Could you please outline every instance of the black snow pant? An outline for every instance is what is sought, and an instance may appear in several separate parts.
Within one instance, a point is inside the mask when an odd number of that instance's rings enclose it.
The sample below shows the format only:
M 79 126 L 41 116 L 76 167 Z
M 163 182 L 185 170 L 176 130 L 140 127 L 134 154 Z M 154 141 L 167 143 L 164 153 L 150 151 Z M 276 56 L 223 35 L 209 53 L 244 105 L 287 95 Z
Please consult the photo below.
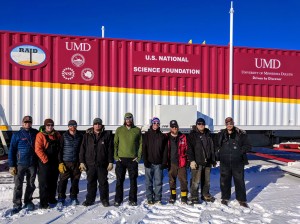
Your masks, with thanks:
M 121 158 L 122 161 L 117 161 L 115 170 L 117 179 L 116 182 L 116 189 L 115 202 L 121 203 L 123 200 L 124 183 L 125 179 L 126 169 L 128 170 L 130 182 L 129 201 L 133 202 L 137 202 L 137 187 L 138 167 L 138 163 L 135 161 L 131 161 L 134 159 L 132 158 Z
M 59 177 L 58 190 L 58 199 L 66 199 L 66 191 L 69 177 L 71 179 L 70 196 L 71 199 L 77 199 L 77 196 L 79 192 L 79 182 L 81 174 L 80 170 L 79 169 L 79 162 L 64 162 L 65 166 L 66 166 L 66 170 L 64 173 L 60 173 Z
M 35 189 L 36 188 L 35 183 L 37 168 L 36 166 L 18 166 L 17 169 L 17 174 L 14 178 L 15 188 L 14 186 L 13 200 L 14 206 L 22 206 L 22 205 L 23 184 L 25 175 L 26 175 L 26 188 L 24 198 L 24 204 L 28 204 L 28 203 L 32 202 L 32 196 Z
M 39 159 L 38 173 L 39 187 L 40 201 L 40 205 L 42 206 L 46 206 L 50 203 L 51 204 L 56 202 L 55 195 L 56 197 L 57 184 L 59 172 L 58 169 L 58 161 L 49 160 L 48 162 L 44 164 Z
M 239 201 L 245 202 L 247 201 L 246 196 L 246 190 L 244 178 L 244 165 L 237 166 L 235 167 L 231 167 L 225 166 L 221 164 L 220 167 L 220 182 L 221 194 L 222 194 L 221 198 L 227 200 L 229 200 L 231 196 L 231 189 L 232 177 L 234 181 L 236 195 L 236 199 Z
M 107 165 L 98 165 L 100 166 L 92 165 L 93 166 L 87 165 L 87 190 L 86 201 L 90 203 L 94 203 L 95 201 L 97 190 L 97 182 L 99 183 L 99 187 L 100 197 L 101 202 L 109 202 L 109 187 L 107 175 L 108 175 L 107 167 L 108 163 Z

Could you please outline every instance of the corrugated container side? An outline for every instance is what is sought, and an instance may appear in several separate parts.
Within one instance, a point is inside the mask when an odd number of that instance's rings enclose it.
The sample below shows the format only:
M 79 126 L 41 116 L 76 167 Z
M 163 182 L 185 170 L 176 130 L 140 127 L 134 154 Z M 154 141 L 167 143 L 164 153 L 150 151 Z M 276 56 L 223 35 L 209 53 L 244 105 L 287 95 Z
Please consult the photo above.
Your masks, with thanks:
M 95 117 L 101 117 L 107 126 L 116 126 L 123 124 L 123 114 L 129 111 L 135 115 L 135 123 L 139 125 L 149 124 L 151 117 L 155 116 L 154 105 L 197 105 L 198 116 L 204 116 L 211 127 L 224 127 L 224 119 L 228 114 L 228 87 L 229 55 L 228 46 L 220 46 L 139 41 L 62 36 L 4 32 L 0 32 L 0 56 L 2 60 L 0 66 L 0 94 L 0 103 L 1 124 L 15 125 L 19 126 L 23 116 L 29 114 L 33 116 L 35 125 L 41 125 L 44 119 L 50 117 L 54 119 L 56 125 L 66 125 L 70 119 L 76 119 L 80 126 L 88 127 Z M 298 83 L 284 84 L 252 83 L 239 82 L 234 79 L 234 116 L 236 124 L 246 129 L 287 129 L 300 127 L 299 107 L 300 91 Z M 60 61 L 64 56 L 61 51 L 61 47 L 65 41 L 80 43 L 90 43 L 97 48 L 94 58 L 97 62 L 97 82 L 92 84 L 61 83 L 60 78 L 62 73 L 59 66 Z M 134 56 L 141 52 L 145 55 L 174 55 L 187 56 L 199 58 L 200 74 L 190 75 L 182 75 L 167 73 L 146 73 L 134 74 L 132 68 L 136 62 Z M 40 46 L 46 49 L 51 58 L 45 66 L 35 69 L 23 69 L 9 61 L 10 48 L 18 43 L 29 43 Z M 235 48 L 235 55 L 250 55 L 257 54 L 262 56 L 299 57 L 300 53 L 295 51 L 285 51 L 266 49 Z

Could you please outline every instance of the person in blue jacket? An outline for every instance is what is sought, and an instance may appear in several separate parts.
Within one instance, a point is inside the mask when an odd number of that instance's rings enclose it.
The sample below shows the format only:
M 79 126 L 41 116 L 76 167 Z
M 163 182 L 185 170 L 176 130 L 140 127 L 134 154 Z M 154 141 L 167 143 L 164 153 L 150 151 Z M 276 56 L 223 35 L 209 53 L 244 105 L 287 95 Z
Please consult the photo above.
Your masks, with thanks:
M 9 171 L 12 176 L 13 174 L 15 184 L 13 196 L 13 208 L 11 212 L 13 214 L 18 213 L 22 208 L 22 194 L 24 177 L 26 176 L 26 184 L 27 182 L 24 198 L 24 208 L 27 208 L 29 210 L 34 210 L 35 206 L 32 202 L 32 196 L 35 189 L 35 181 L 37 170 L 37 158 L 34 150 L 34 146 L 35 140 L 38 130 L 32 128 L 32 116 L 25 116 L 22 121 L 22 127 L 18 132 L 14 133 L 12 137 L 8 154 Z

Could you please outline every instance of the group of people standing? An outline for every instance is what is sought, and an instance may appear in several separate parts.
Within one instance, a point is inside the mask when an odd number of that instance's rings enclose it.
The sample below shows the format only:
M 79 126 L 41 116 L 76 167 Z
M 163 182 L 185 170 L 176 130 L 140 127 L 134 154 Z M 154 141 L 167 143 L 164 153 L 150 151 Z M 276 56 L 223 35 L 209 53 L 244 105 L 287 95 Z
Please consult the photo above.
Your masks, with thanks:
M 108 172 L 112 170 L 115 161 L 116 184 L 114 206 L 119 207 L 123 201 L 125 175 L 127 170 L 130 182 L 129 205 L 137 206 L 137 193 L 138 163 L 143 158 L 145 169 L 145 182 L 147 202 L 150 206 L 157 203 L 161 204 L 162 198 L 163 174 L 164 169 L 168 170 L 170 193 L 169 203 L 174 204 L 178 198 L 176 190 L 176 180 L 179 179 L 181 203 L 188 204 L 188 192 L 187 167 L 191 167 L 190 194 L 190 200 L 192 204 L 199 203 L 199 184 L 201 192 L 201 200 L 213 202 L 214 198 L 210 193 L 210 173 L 212 166 L 216 166 L 216 162 L 220 160 L 220 185 L 222 197 L 221 204 L 228 205 L 231 194 L 231 182 L 233 177 L 236 190 L 236 198 L 241 206 L 248 207 L 246 197 L 246 191 L 244 179 L 244 165 L 248 163 L 246 154 L 251 148 L 245 132 L 235 126 L 232 118 L 226 118 L 225 123 L 226 127 L 218 135 L 218 140 L 214 143 L 209 129 L 205 128 L 205 122 L 204 118 L 198 118 L 195 125 L 188 136 L 180 132 L 177 120 L 170 120 L 170 132 L 165 134 L 160 131 L 160 120 L 156 117 L 152 118 L 150 129 L 142 136 L 141 129 L 135 126 L 132 113 L 126 113 L 124 117 L 124 124 L 117 129 L 114 136 L 110 132 L 105 130 L 102 120 L 98 118 L 93 119 L 93 126 L 83 134 L 77 131 L 77 122 L 73 120 L 68 121 L 68 130 L 62 135 L 54 129 L 54 121 L 46 118 L 39 131 L 32 128 L 32 116 L 23 117 L 21 130 L 13 134 L 8 155 L 9 171 L 14 177 L 15 183 L 12 214 L 18 213 L 23 207 L 32 210 L 36 207 L 32 202 L 36 175 L 38 176 L 40 201 L 40 208 L 47 209 L 51 204 L 64 205 L 66 201 L 67 180 L 71 179 L 70 196 L 71 205 L 78 205 L 79 183 L 81 172 L 85 171 L 87 175 L 87 189 L 86 200 L 81 204 L 87 206 L 94 205 L 98 186 L 101 202 L 105 208 L 109 205 L 109 195 Z M 26 188 L 24 198 L 24 207 L 22 203 L 23 183 L 26 175 Z

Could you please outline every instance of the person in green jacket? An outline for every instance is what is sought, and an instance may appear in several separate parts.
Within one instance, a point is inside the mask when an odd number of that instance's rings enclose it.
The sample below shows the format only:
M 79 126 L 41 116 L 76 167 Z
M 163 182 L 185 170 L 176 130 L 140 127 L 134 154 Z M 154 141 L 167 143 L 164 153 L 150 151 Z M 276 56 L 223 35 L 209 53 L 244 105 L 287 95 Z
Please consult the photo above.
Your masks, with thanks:
M 129 201 L 129 206 L 137 206 L 137 188 L 138 166 L 139 160 L 141 159 L 142 149 L 142 138 L 141 129 L 135 126 L 133 120 L 133 115 L 130 113 L 126 113 L 124 117 L 124 124 L 118 128 L 117 128 L 114 139 L 114 157 L 116 162 L 116 166 L 115 170 L 117 179 L 116 182 L 116 190 L 114 206 L 118 207 L 123 202 L 123 198 L 124 182 L 125 178 L 126 170 L 128 170 L 130 182 Z

